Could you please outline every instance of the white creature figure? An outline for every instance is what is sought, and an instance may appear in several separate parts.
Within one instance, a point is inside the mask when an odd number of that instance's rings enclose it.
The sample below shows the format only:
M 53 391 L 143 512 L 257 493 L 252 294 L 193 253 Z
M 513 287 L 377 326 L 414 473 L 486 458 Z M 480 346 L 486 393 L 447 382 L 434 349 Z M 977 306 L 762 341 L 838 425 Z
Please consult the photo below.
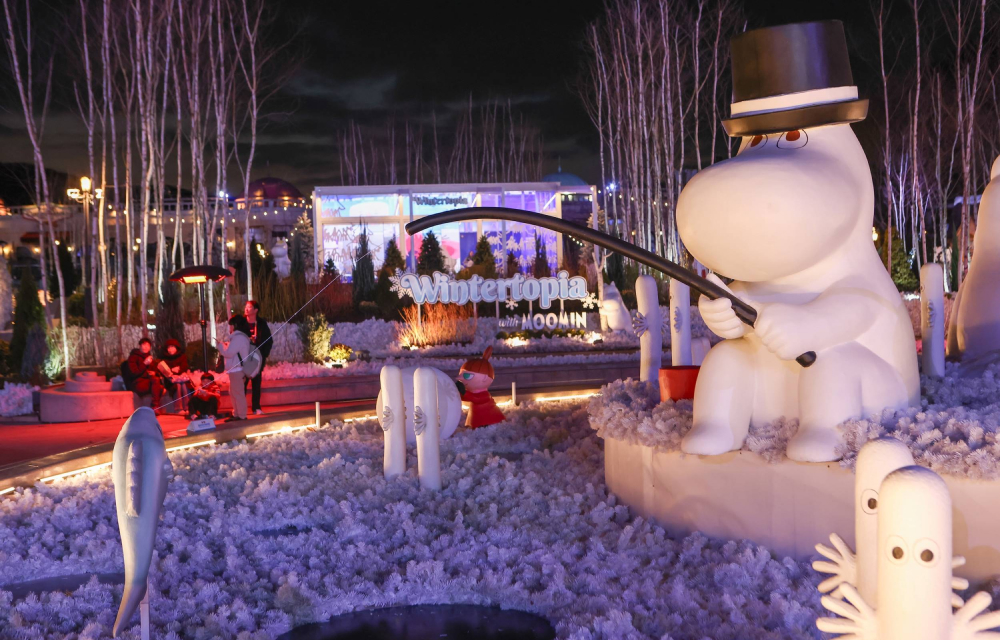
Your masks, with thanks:
M 877 606 L 867 602 L 852 585 L 843 584 L 840 589 L 847 602 L 826 595 L 820 600 L 824 607 L 838 616 L 817 619 L 817 627 L 822 631 L 854 640 L 963 640 L 1000 638 L 1000 633 L 986 631 L 1000 626 L 1000 611 L 981 615 L 991 602 L 991 597 L 985 592 L 978 593 L 952 614 L 952 506 L 947 486 L 937 474 L 925 467 L 909 466 L 890 473 L 880 486 L 878 507 L 877 584 Z
M 638 308 L 636 316 L 632 322 L 634 331 L 640 339 L 640 381 L 657 381 L 662 362 L 662 323 L 661 314 L 658 298 L 658 290 L 656 280 L 650 275 L 641 275 L 636 279 L 635 288 Z
M 418 475 L 421 486 L 426 489 L 440 490 L 442 486 L 440 463 L 440 449 L 438 404 L 440 397 L 437 387 L 436 368 L 418 367 L 413 374 L 413 381 L 415 402 L 414 417 L 418 463 Z
M 842 437 L 836 427 L 842 422 L 886 409 L 915 405 L 919 398 L 919 378 L 912 329 L 906 309 L 875 248 L 871 234 L 875 196 L 868 161 L 849 123 L 865 118 L 868 100 L 859 100 L 852 80 L 842 24 L 834 21 L 778 26 L 745 32 L 732 40 L 734 87 L 733 117 L 723 123 L 730 136 L 743 136 L 738 155 L 698 172 L 679 194 L 677 217 L 680 237 L 693 256 L 715 272 L 734 279 L 729 287 L 759 312 L 753 328 L 740 321 L 729 299 L 700 297 L 699 309 L 708 328 L 725 340 L 712 348 L 703 362 L 695 390 L 693 426 L 680 447 L 685 453 L 715 455 L 741 448 L 750 426 L 766 424 L 781 418 L 799 420 L 799 429 L 786 448 L 789 459 L 804 461 L 834 461 Z M 794 359 L 810 350 L 818 356 L 811 367 L 801 367 Z
M 125 584 L 121 603 L 113 628 L 113 635 L 117 636 L 126 626 L 146 594 L 148 577 L 158 524 L 166 491 L 173 469 L 166 453 L 162 431 L 153 409 L 142 407 L 135 411 L 125 423 L 116 441 L 113 452 L 112 473 L 125 568 Z
M 275 243 L 271 250 L 274 261 L 274 268 L 275 272 L 281 280 L 290 277 L 292 263 L 288 256 L 288 245 L 285 238 L 279 238 Z
M 462 402 L 455 381 L 438 369 L 427 367 L 437 377 L 438 401 L 438 410 L 440 422 L 439 436 L 441 440 L 449 438 L 457 428 L 462 418 Z M 402 413 L 405 417 L 406 439 L 407 444 L 415 444 L 417 440 L 414 428 L 414 373 L 418 367 L 405 367 L 400 370 L 402 381 L 404 404 L 404 409 Z M 386 389 L 384 379 L 383 384 L 377 399 L 376 412 L 381 425 L 384 416 Z M 392 408 L 395 415 L 400 413 Z
M 972 257 L 965 279 L 962 283 L 952 311 L 953 339 L 949 341 L 949 357 L 964 360 L 975 358 L 1000 349 L 1000 292 L 996 286 L 1000 276 L 1000 174 L 1000 157 L 993 163 L 990 182 L 983 193 L 979 208 Z
M 614 283 L 604 284 L 604 297 L 600 304 L 599 315 L 604 316 L 607 321 L 609 330 L 616 332 L 621 332 L 629 330 L 632 326 L 632 320 L 628 310 L 625 306 L 620 293 Z
M 378 397 L 377 413 L 379 421 L 384 433 L 384 455 L 383 459 L 384 477 L 388 480 L 403 474 L 406 468 L 406 409 L 404 394 L 403 378 L 399 367 L 392 365 L 384 365 L 380 372 L 380 393 Z

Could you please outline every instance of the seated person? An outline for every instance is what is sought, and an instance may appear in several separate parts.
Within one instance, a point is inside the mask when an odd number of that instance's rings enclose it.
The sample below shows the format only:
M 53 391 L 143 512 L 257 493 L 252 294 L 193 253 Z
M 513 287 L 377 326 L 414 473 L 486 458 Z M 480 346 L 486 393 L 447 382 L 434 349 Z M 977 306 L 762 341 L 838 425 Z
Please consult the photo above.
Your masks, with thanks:
M 213 376 L 209 373 L 204 373 L 201 377 L 201 384 L 194 392 L 189 404 L 190 418 L 191 420 L 207 417 L 216 417 L 218 412 L 218 405 L 221 394 Z
M 151 406 L 157 413 L 161 413 L 160 406 L 163 389 L 157 370 L 158 361 L 152 356 L 152 341 L 148 338 L 142 338 L 137 348 L 133 349 L 123 367 L 123 375 L 126 371 L 129 375 L 123 377 L 127 389 L 132 391 L 141 397 L 148 395 L 152 395 L 152 402 Z
M 177 413 L 188 414 L 188 397 L 190 389 L 189 368 L 186 354 L 181 351 L 180 344 L 176 339 L 169 339 L 166 343 L 163 357 L 158 367 L 163 387 L 174 399 L 177 405 Z

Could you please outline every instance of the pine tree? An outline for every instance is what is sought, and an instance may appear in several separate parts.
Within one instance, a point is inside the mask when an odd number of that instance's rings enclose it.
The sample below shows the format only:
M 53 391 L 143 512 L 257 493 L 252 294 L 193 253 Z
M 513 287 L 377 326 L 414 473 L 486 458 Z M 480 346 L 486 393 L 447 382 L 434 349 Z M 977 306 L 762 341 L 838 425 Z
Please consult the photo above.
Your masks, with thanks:
M 15 305 L 13 333 L 10 345 L 10 365 L 16 372 L 20 370 L 30 330 L 36 325 L 44 325 L 44 310 L 38 296 L 39 291 L 30 268 L 24 266 L 21 270 L 21 277 Z
M 394 274 L 396 269 L 405 269 L 405 259 L 398 246 L 395 237 L 388 242 L 386 247 L 383 265 L 383 269 L 388 269 Z
M 473 258 L 473 265 L 477 270 L 477 274 L 488 279 L 496 278 L 496 265 L 489 242 L 484 235 L 479 238 Z
M 307 212 L 303 212 L 297 220 L 292 233 L 292 241 L 289 256 L 292 262 L 294 273 L 296 264 L 301 264 L 303 273 L 312 269 L 314 258 L 314 230 L 311 218 Z
M 323 274 L 324 278 L 328 279 L 334 279 L 339 276 L 339 272 L 333 259 L 329 257 L 324 264 L 323 269 Z
M 913 264 L 910 255 L 906 252 L 905 247 L 897 231 L 893 229 L 891 247 L 892 258 L 891 263 L 891 277 L 898 290 L 902 292 L 911 292 L 916 291 L 919 287 L 919 278 L 913 268 Z
M 363 229 L 358 238 L 358 245 L 356 250 L 352 278 L 353 300 L 356 307 L 362 302 L 369 302 L 374 300 L 374 294 L 376 285 L 373 262 L 370 253 L 367 230 Z
M 513 278 L 519 271 L 519 266 L 517 258 L 513 251 L 508 251 L 507 253 L 505 271 L 505 278 Z
M 405 260 L 396 243 L 394 238 L 387 243 L 385 252 L 383 265 L 379 272 L 377 285 L 375 290 L 374 299 L 383 318 L 387 320 L 398 320 L 399 309 L 406 303 L 396 293 L 391 290 L 392 285 L 390 279 L 397 271 L 405 269 Z
M 49 348 L 44 327 L 39 323 L 35 323 L 27 333 L 23 357 L 20 361 L 20 373 L 23 378 L 36 385 L 44 383 L 46 378 L 45 367 L 49 354 Z
M 63 275 L 65 290 L 67 298 L 72 295 L 80 283 L 82 278 L 79 270 L 75 267 L 72 256 L 63 241 L 57 247 L 57 252 L 59 268 Z M 58 279 L 55 275 L 51 259 L 49 259 L 49 293 L 54 298 L 59 298 L 59 286 Z
M 548 262 L 548 258 L 543 240 L 536 234 L 535 239 L 535 255 L 533 267 L 533 276 L 536 278 L 551 277 L 551 270 Z
M 180 351 L 185 352 L 185 341 L 183 315 L 181 307 L 181 294 L 177 283 L 165 279 L 161 289 L 163 298 L 158 307 L 156 316 L 155 353 L 164 353 L 166 342 L 171 339 L 177 340 L 180 344 Z
M 441 272 L 445 272 L 445 256 L 441 246 L 435 234 L 431 230 L 424 238 L 417 261 L 416 269 L 418 274 L 425 275 L 431 275 L 436 271 Z

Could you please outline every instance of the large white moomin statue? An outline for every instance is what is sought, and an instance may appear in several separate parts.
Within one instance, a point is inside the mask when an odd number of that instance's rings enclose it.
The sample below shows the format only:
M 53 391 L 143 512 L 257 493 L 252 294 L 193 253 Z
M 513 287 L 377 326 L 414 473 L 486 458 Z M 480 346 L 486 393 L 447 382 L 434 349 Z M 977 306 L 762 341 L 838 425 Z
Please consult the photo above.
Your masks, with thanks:
M 987 356 L 996 359 L 1000 351 L 1000 291 L 996 285 L 1000 276 L 1000 177 L 1000 157 L 992 165 L 990 182 L 983 193 L 978 212 L 973 254 L 966 277 L 962 283 L 953 308 L 949 357 L 966 361 Z
M 871 237 L 874 196 L 868 161 L 849 124 L 866 117 L 868 101 L 860 99 L 852 78 L 842 24 L 838 20 L 771 27 L 743 33 L 732 40 L 733 90 L 732 118 L 722 123 L 730 136 L 743 138 L 737 156 L 698 172 L 679 195 L 677 218 L 680 236 L 693 256 L 716 273 L 733 279 L 729 287 L 759 311 L 753 328 L 739 321 L 730 299 L 701 297 L 699 308 L 708 328 L 726 340 L 713 347 L 703 362 L 695 390 L 693 427 L 682 443 L 684 453 L 714 455 L 741 448 L 750 424 L 764 424 L 782 418 L 799 420 L 798 433 L 788 442 L 788 458 L 803 461 L 834 461 L 842 437 L 837 426 L 846 420 L 918 402 L 919 381 L 912 325 L 901 299 L 878 255 Z M 796 356 L 815 351 L 816 362 L 807 368 L 796 363 Z

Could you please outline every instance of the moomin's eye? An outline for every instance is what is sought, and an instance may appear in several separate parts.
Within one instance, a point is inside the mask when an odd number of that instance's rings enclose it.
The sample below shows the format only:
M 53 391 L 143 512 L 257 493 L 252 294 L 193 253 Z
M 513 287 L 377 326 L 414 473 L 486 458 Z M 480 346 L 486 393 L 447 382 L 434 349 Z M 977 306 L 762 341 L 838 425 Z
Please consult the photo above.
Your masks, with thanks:
M 800 148 L 806 145 L 808 141 L 808 134 L 802 130 L 794 130 L 783 133 L 778 139 L 776 146 L 779 148 L 786 148 L 795 149 Z

